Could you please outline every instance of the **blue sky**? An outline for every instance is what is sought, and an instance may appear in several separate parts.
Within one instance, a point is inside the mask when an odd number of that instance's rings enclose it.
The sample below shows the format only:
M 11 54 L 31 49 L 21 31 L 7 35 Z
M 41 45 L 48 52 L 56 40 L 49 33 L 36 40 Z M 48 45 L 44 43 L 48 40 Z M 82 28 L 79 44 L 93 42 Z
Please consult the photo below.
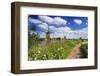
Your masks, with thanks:
M 45 32 L 49 31 L 50 33 L 51 31 L 51 37 L 62 37 L 64 36 L 75 37 L 74 35 L 76 34 L 78 38 L 79 37 L 82 36 L 80 35 L 87 37 L 88 25 L 88 17 L 82 17 L 68 16 L 50 16 L 36 15 L 29 15 L 28 18 L 28 30 L 30 31 L 34 31 L 40 34 L 40 37 L 44 37 L 43 36 L 45 37 Z M 69 36 L 71 33 L 73 36 Z M 69 34 L 69 35 L 66 34 L 70 33 Z

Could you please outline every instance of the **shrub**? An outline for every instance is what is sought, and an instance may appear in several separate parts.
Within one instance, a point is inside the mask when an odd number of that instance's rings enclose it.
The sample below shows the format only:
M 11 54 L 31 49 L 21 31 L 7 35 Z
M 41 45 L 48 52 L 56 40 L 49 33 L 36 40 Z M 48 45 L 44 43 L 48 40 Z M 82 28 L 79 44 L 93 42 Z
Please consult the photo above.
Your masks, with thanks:
M 87 58 L 88 56 L 88 43 L 87 42 L 83 42 L 81 48 L 82 58 Z

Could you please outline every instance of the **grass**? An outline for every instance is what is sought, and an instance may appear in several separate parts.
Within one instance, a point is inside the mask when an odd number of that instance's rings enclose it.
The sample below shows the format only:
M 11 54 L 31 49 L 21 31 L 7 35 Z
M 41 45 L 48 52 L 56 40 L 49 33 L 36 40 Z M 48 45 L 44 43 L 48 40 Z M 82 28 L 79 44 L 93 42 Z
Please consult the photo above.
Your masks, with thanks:
M 87 58 L 88 56 L 88 41 L 86 40 L 82 43 L 81 50 L 82 54 L 82 58 Z
M 49 60 L 62 59 L 66 59 L 69 54 L 76 45 L 79 44 L 80 41 L 78 40 L 68 40 L 64 42 L 59 42 L 49 43 L 49 44 L 45 46 L 41 46 L 33 45 L 29 48 L 28 53 L 28 59 L 29 61 L 36 60 Z

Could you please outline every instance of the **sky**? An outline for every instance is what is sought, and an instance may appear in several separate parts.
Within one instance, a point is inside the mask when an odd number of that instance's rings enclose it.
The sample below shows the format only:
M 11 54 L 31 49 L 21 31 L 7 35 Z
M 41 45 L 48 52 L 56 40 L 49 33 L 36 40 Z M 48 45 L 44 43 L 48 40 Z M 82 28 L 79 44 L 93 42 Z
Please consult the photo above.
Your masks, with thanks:
M 73 38 L 71 39 L 75 38 L 79 38 L 81 37 L 87 39 L 88 35 L 88 17 L 84 17 L 68 16 L 54 16 L 38 15 L 29 15 L 28 18 L 28 30 L 30 33 L 34 32 L 38 33 L 38 35 L 42 38 L 44 38 L 46 36 L 45 33 L 46 32 L 50 31 L 48 32 L 50 32 L 50 37 L 52 38 L 56 37 L 55 38 L 59 37 L 63 38 L 65 36 L 68 38 Z

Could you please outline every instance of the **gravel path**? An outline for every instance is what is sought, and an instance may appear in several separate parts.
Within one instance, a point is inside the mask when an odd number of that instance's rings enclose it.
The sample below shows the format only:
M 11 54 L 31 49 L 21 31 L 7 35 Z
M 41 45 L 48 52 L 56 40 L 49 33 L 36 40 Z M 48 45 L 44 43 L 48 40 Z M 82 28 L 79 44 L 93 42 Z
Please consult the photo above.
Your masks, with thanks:
M 77 59 L 81 57 L 81 53 L 80 48 L 81 44 L 79 44 L 75 46 L 72 51 L 67 58 L 68 59 Z

